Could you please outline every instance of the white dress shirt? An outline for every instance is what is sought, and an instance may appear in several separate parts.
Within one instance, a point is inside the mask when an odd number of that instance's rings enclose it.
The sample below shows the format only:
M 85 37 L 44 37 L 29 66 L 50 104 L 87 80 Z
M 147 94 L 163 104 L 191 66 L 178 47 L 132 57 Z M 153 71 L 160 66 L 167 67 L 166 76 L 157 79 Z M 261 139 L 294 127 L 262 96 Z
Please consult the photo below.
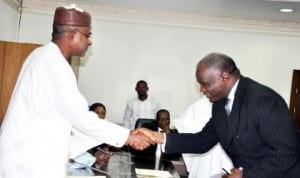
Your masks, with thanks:
M 143 101 L 142 101 L 137 98 L 131 100 L 127 102 L 125 110 L 123 119 L 124 121 L 124 125 L 125 127 L 130 129 L 134 129 L 135 124 L 137 119 L 141 118 L 154 119 L 155 119 L 156 113 L 160 108 L 160 103 L 152 97 L 150 96 L 149 96 Z
M 230 91 L 228 96 L 227 98 L 227 102 L 225 108 L 227 108 L 228 111 L 225 111 L 230 113 L 233 105 L 235 93 L 239 82 L 239 81 L 238 79 Z

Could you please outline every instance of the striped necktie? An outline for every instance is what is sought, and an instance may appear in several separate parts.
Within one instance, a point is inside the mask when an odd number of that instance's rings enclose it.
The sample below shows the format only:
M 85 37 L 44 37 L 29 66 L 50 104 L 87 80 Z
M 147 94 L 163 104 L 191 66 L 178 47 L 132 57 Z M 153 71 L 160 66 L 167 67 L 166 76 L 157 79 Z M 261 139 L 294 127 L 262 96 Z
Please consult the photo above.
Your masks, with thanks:
M 230 115 L 231 109 L 231 100 L 227 98 L 226 104 L 224 108 L 227 115 L 228 117 Z

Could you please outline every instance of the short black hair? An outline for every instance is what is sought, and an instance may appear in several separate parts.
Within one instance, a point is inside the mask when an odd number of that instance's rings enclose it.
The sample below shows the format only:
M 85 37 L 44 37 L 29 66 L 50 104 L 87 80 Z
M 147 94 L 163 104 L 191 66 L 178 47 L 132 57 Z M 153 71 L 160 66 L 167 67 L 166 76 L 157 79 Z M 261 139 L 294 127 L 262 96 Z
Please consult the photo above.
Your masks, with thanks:
M 105 112 L 106 110 L 106 108 L 104 104 L 98 102 L 96 103 L 95 103 L 90 106 L 89 107 L 89 111 L 95 111 L 98 106 L 99 108 L 99 106 L 104 108 Z
M 170 114 L 168 110 L 164 109 L 159 109 L 161 110 L 157 111 L 156 116 L 156 120 L 158 118 L 159 114 L 164 112 L 168 114 L 169 116 L 169 120 L 170 118 Z
M 148 86 L 146 81 L 142 80 L 140 80 L 136 83 L 136 87 L 137 86 L 141 84 L 145 84 L 144 85 Z

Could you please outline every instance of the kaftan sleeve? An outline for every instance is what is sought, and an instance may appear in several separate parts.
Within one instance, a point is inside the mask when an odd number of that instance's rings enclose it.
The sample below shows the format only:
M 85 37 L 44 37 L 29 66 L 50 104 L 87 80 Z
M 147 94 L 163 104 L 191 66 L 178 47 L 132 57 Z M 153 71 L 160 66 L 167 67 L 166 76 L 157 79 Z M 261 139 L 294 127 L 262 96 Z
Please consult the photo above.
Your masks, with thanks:
M 51 82 L 55 93 L 54 101 L 56 106 L 57 111 L 75 128 L 81 132 L 92 137 L 100 142 L 104 142 L 111 145 L 118 147 L 123 146 L 127 139 L 129 135 L 129 130 L 120 126 L 105 120 L 98 119 L 96 114 L 88 110 L 88 104 L 86 100 L 83 96 L 79 91 L 77 87 L 76 79 L 70 65 L 60 63 L 52 67 L 50 75 L 50 80 L 47 82 Z

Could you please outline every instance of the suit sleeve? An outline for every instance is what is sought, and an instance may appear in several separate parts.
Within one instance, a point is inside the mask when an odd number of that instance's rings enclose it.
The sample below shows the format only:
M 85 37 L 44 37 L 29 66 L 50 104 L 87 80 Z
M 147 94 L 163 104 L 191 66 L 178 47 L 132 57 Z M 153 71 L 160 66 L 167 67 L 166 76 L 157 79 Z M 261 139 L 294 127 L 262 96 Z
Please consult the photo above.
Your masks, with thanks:
M 166 139 L 165 152 L 168 153 L 203 153 L 207 151 L 215 145 L 218 141 L 214 125 L 212 120 L 210 120 L 205 126 L 202 131 L 198 132 L 194 134 L 190 133 L 171 133 L 166 135 Z

